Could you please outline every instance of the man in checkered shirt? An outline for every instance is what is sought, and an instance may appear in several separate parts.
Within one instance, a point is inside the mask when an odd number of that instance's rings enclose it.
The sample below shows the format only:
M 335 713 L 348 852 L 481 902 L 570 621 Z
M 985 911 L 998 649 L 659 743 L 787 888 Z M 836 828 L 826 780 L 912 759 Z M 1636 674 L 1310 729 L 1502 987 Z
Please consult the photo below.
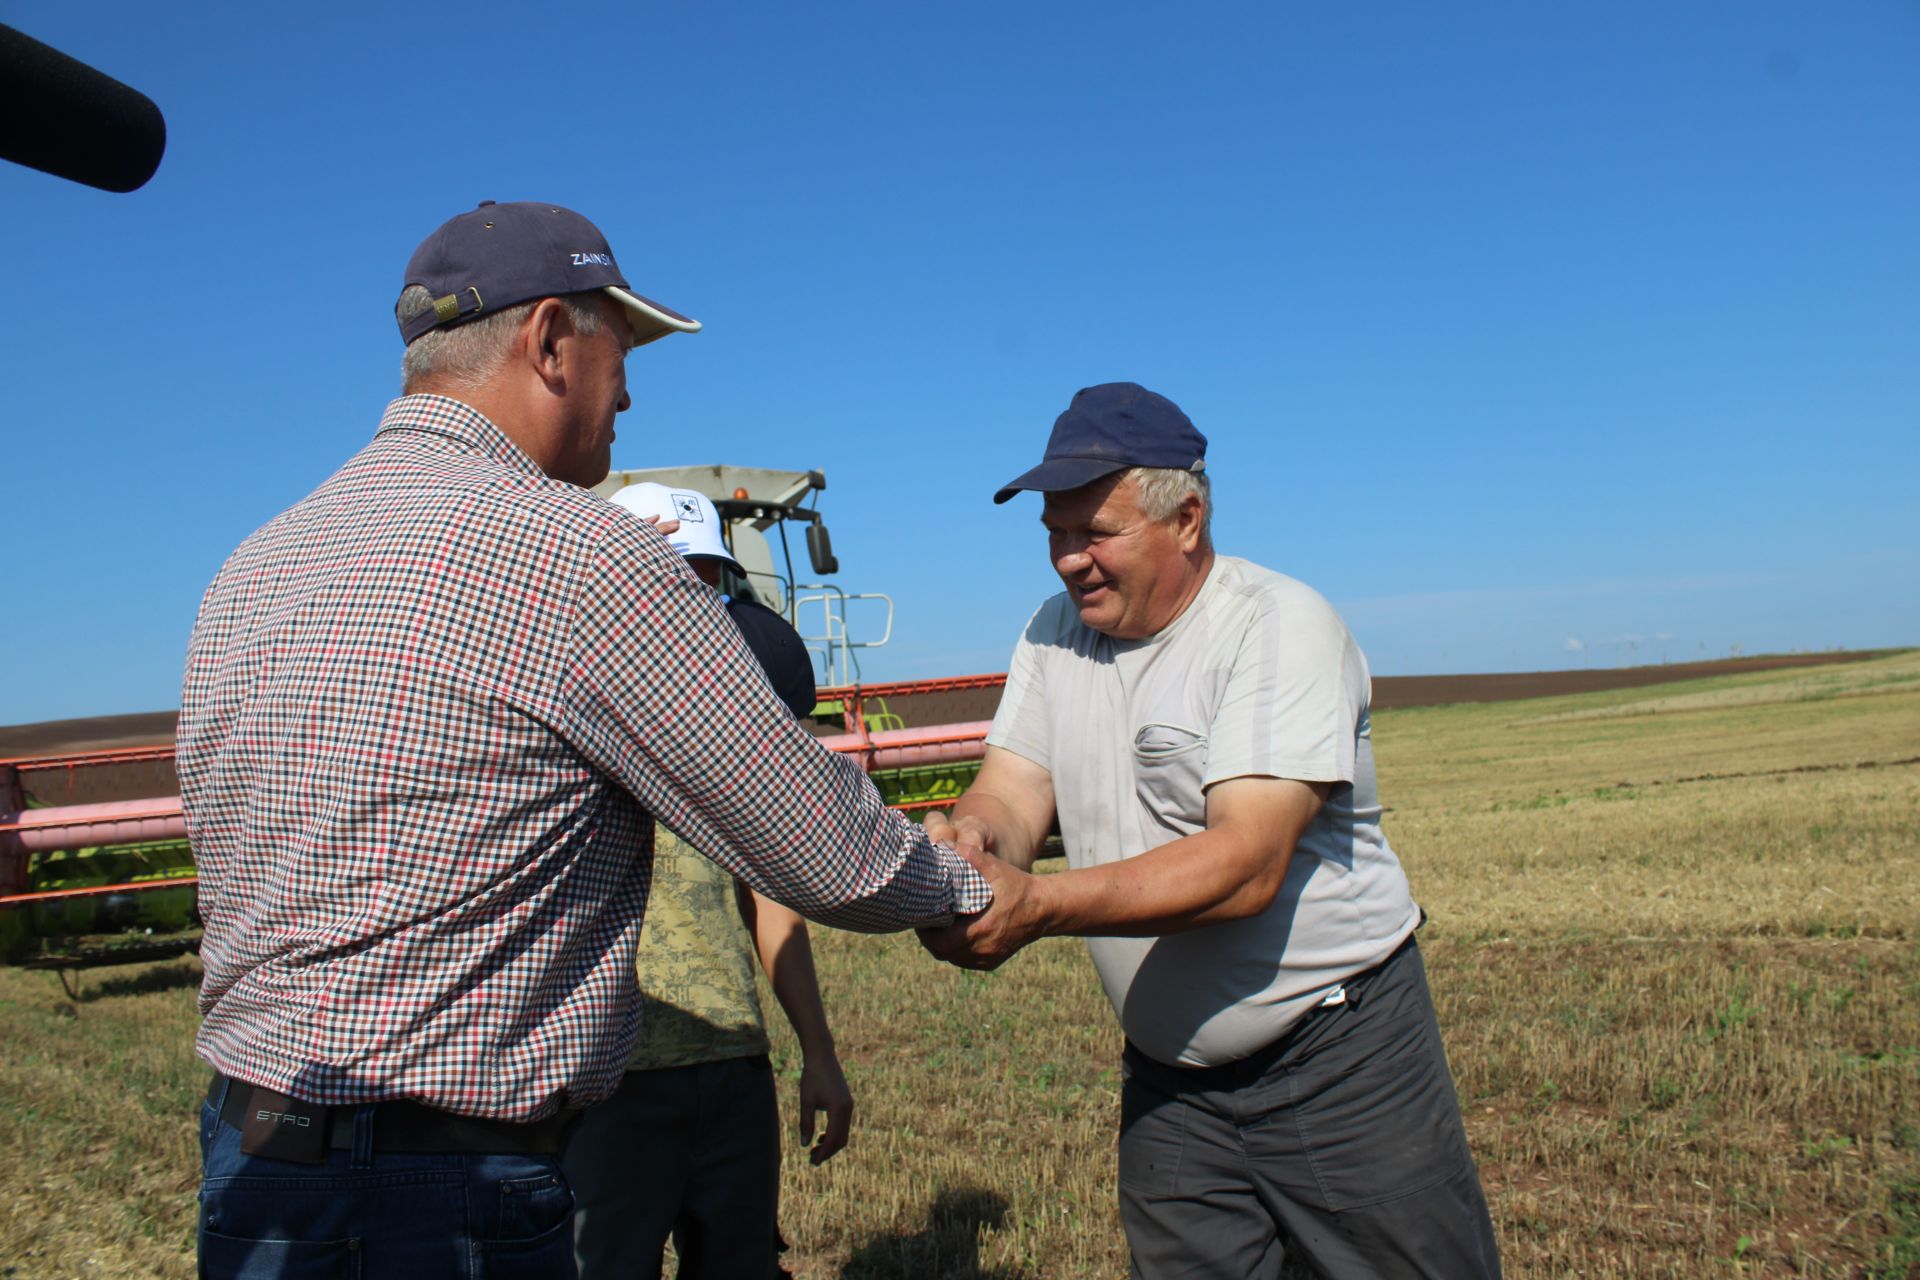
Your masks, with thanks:
M 991 894 L 975 870 L 885 805 L 856 764 L 823 749 L 788 717 L 718 602 L 656 531 L 587 491 L 607 474 L 616 415 L 629 406 L 623 363 L 633 347 L 700 325 L 629 290 L 603 237 L 584 217 L 546 204 L 486 204 L 441 226 L 413 255 L 396 313 L 407 345 L 405 394 L 389 407 L 373 440 L 315 492 L 251 536 L 224 565 L 204 598 L 189 649 L 177 757 L 205 924 L 199 1052 L 217 1071 L 203 1111 L 202 1275 L 317 1273 L 336 1262 L 365 1277 L 487 1274 L 489 1258 L 520 1276 L 572 1276 L 571 1198 L 556 1159 L 571 1112 L 612 1092 L 636 1030 L 632 955 L 647 894 L 655 815 L 755 889 L 826 924 L 875 932 L 941 923 L 985 907 Z

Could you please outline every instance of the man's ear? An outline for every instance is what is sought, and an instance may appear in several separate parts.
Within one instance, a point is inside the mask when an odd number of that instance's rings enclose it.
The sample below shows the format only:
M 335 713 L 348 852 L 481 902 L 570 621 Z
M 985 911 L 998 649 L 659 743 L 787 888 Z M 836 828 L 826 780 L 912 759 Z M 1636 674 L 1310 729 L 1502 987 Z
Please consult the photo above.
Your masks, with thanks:
M 1174 518 L 1174 529 L 1177 542 L 1182 552 L 1191 553 L 1200 547 L 1202 540 L 1204 506 L 1199 494 L 1188 493 L 1183 498 Z
M 560 344 L 563 339 L 573 336 L 574 328 L 564 303 L 559 298 L 549 297 L 538 302 L 522 325 L 520 331 L 520 344 L 517 353 L 552 391 L 564 390 L 565 378 L 562 368 Z

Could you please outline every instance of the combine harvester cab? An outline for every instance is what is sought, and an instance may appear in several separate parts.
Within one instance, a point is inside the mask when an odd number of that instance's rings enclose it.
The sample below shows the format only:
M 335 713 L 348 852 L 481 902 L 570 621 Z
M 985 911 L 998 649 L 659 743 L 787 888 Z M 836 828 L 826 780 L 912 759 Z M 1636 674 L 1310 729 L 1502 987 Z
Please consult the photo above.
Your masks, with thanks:
M 889 804 L 911 814 L 951 803 L 978 773 L 985 735 L 1006 677 L 982 675 L 861 685 L 860 652 L 890 641 L 894 606 L 889 594 L 848 591 L 825 579 L 840 569 L 816 504 L 827 483 L 821 471 L 787 471 L 722 465 L 614 471 L 595 491 L 609 497 L 628 485 L 648 482 L 701 492 L 712 500 L 725 525 L 724 541 L 747 572 L 743 583 L 728 571 L 726 589 L 783 613 L 814 656 L 819 696 L 809 728 L 832 749 L 858 757 Z M 794 565 L 795 543 L 803 547 L 812 580 L 802 580 Z
M 652 482 L 668 489 L 696 492 L 711 499 L 723 523 L 723 541 L 747 572 L 743 579 L 727 570 L 723 586 L 730 593 L 762 604 L 785 616 L 803 636 L 816 661 L 816 679 L 823 685 L 842 685 L 858 680 L 858 650 L 883 645 L 890 639 L 893 608 L 892 598 L 880 593 L 849 594 L 833 583 L 815 580 L 801 581 L 794 567 L 793 525 L 803 526 L 799 536 L 813 580 L 838 573 L 839 564 L 815 503 L 827 484 L 821 471 L 788 471 L 717 464 L 685 467 L 613 471 L 594 491 L 608 498 L 628 486 Z M 864 625 L 875 610 L 883 610 L 877 636 L 856 640 L 849 624 L 856 612 Z M 875 628 L 862 625 L 863 636 Z
M 728 571 L 725 590 L 773 608 L 794 624 L 814 658 L 820 694 L 808 726 L 825 747 L 858 758 L 889 804 L 912 814 L 951 803 L 977 774 L 985 736 L 1005 681 L 1003 674 L 861 684 L 860 653 L 890 640 L 894 603 L 885 593 L 849 593 L 828 580 L 840 567 L 815 504 L 827 481 L 821 473 L 709 465 L 614 472 L 595 491 L 607 497 L 630 484 L 648 482 L 707 495 L 724 522 L 724 541 L 746 571 L 744 579 Z M 171 956 L 193 950 L 199 941 L 192 860 L 180 806 L 171 742 L 78 753 L 0 760 L 0 961 L 61 970 Z M 804 551 L 805 574 L 795 572 L 795 543 Z

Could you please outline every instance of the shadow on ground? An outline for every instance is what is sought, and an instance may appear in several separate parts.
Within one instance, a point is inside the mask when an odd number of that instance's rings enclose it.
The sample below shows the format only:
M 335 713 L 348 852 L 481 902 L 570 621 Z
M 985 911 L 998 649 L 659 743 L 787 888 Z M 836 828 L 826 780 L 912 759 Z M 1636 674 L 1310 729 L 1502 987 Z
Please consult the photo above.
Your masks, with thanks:
M 79 970 L 66 977 L 64 984 L 74 1002 L 83 1004 L 106 998 L 140 995 L 198 987 L 202 972 L 196 962 L 185 960 L 179 963 L 151 967 L 134 974 L 111 977 L 99 977 L 100 970 Z
M 878 1234 L 856 1249 L 841 1273 L 843 1280 L 1028 1280 L 1034 1274 L 1022 1269 L 983 1266 L 979 1257 L 978 1235 L 981 1227 L 998 1228 L 1007 1214 L 1007 1201 L 999 1195 L 982 1189 L 965 1188 L 942 1192 L 929 1209 L 924 1230 Z

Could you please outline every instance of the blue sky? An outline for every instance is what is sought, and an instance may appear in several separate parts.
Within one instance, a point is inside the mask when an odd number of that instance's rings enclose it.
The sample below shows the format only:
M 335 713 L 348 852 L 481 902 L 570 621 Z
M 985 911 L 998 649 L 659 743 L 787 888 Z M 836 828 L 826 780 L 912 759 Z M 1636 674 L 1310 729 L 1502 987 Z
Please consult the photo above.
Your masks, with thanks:
M 634 355 L 617 467 L 714 462 L 821 469 L 843 586 L 896 597 L 894 643 L 866 656 L 869 679 L 1001 670 L 1018 627 L 1053 583 L 1031 496 L 994 508 L 992 490 L 1037 459 L 1052 421 L 1078 386 L 1130 378 L 1171 396 L 1210 437 L 1220 546 L 1311 582 L 1343 609 L 1379 674 L 1529 669 L 1920 641 L 1920 5 L 1905 3 L 878 4 L 136 6 L 16 0 L 3 20 L 143 90 L 167 114 L 168 156 L 146 189 L 113 196 L 0 163 L 0 393 L 11 598 L 0 723 L 172 707 L 197 597 L 232 547 L 364 444 L 399 378 L 391 305 L 411 248 L 443 219 L 484 199 L 550 199 L 596 219 L 635 286 L 707 324 Z

